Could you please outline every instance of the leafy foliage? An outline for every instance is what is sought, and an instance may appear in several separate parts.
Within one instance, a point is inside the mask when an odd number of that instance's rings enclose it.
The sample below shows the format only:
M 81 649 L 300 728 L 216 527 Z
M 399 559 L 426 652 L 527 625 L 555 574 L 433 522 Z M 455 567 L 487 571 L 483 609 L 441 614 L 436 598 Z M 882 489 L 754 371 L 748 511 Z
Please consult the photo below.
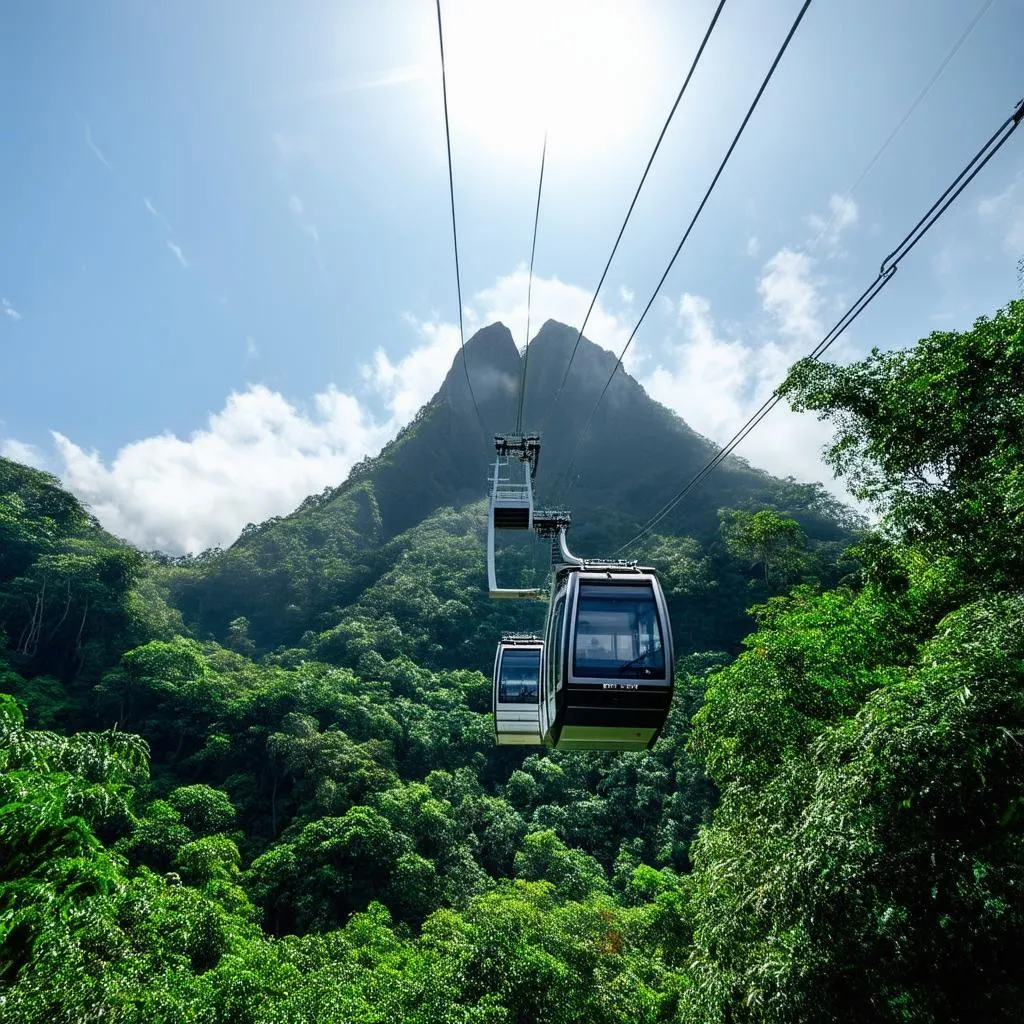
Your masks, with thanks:
M 912 348 L 886 354 L 874 349 L 867 359 L 846 368 L 804 360 L 795 367 L 780 392 L 798 409 L 808 409 L 836 422 L 837 434 L 827 456 L 836 471 L 848 477 L 855 494 L 879 506 L 891 530 L 933 556 L 954 557 L 965 576 L 983 587 L 1019 585 L 1024 570 L 1024 300 L 1014 300 L 991 319 L 979 318 L 970 332 L 935 332 Z
M 53 478 L 0 459 L 0 1014 L 4 1021 L 408 1022 L 621 1022 L 1018 1021 L 1024 908 L 1024 557 L 1020 551 L 1021 302 L 965 333 L 933 335 L 914 348 L 843 368 L 801 363 L 785 387 L 792 402 L 838 421 L 832 461 L 884 513 L 875 533 L 813 486 L 773 480 L 734 461 L 712 506 L 695 511 L 682 532 L 649 537 L 639 555 L 660 571 L 675 626 L 678 689 L 665 731 L 651 752 L 617 754 L 497 749 L 487 716 L 494 635 L 525 617 L 484 597 L 480 488 L 464 475 L 472 444 L 457 428 L 472 411 L 455 375 L 404 434 L 340 488 L 308 499 L 293 516 L 248 528 L 232 550 L 183 559 L 141 555 L 107 535 Z M 632 526 L 631 505 L 654 497 L 661 467 L 638 467 L 635 495 L 609 494 L 584 457 L 580 466 L 602 515 L 578 535 L 596 549 Z M 621 380 L 608 398 L 637 419 L 603 454 L 656 450 L 668 413 L 639 404 L 635 382 Z M 501 552 L 505 578 L 539 584 L 542 569 L 523 548 Z M 424 446 L 446 430 L 458 436 L 423 481 Z M 680 472 L 704 441 L 675 424 Z M 501 394 L 483 402 L 485 416 L 500 412 Z

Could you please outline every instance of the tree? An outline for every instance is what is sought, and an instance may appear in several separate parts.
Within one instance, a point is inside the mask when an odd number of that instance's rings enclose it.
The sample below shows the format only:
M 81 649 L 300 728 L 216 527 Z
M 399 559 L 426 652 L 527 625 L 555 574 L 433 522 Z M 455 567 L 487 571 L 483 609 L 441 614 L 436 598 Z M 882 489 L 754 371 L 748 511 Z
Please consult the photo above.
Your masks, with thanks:
M 935 332 L 913 347 L 886 354 L 875 349 L 866 359 L 844 367 L 805 359 L 796 365 L 778 392 L 798 411 L 809 410 L 834 423 L 838 432 L 825 457 L 838 473 L 845 476 L 855 496 L 876 506 L 888 530 L 931 555 L 951 555 L 976 585 L 1019 586 L 1024 579 L 1024 300 L 1014 300 L 991 319 L 980 317 L 970 332 Z
M 682 997 L 681 1017 L 702 1024 L 728 1019 L 777 1024 L 837 1019 L 875 1021 L 1017 1020 L 1022 989 L 1015 973 L 1022 954 L 1021 875 L 1024 706 L 1024 548 L 1021 543 L 1021 444 L 1024 409 L 1024 303 L 1018 302 L 968 332 L 933 334 L 908 351 L 872 355 L 848 368 L 807 362 L 797 365 L 783 390 L 797 408 L 815 409 L 839 428 L 828 458 L 882 514 L 885 534 L 865 537 L 859 547 L 861 570 L 856 584 L 819 595 L 803 587 L 754 609 L 760 627 L 734 664 L 711 676 L 690 744 L 721 792 L 721 804 L 696 841 L 687 912 L 694 929 L 689 986 Z
M 174 789 L 167 797 L 167 802 L 179 812 L 181 822 L 197 836 L 204 837 L 227 831 L 235 824 L 236 811 L 227 795 L 204 784 L 195 784 Z
M 726 510 L 721 513 L 722 531 L 729 552 L 735 557 L 747 559 L 752 565 L 762 565 L 765 585 L 770 584 L 772 573 L 781 582 L 792 579 L 799 570 L 801 562 L 800 556 L 806 544 L 806 536 L 797 521 L 781 516 L 769 508 L 752 513 L 740 510 Z
M 250 657 L 254 655 L 256 648 L 249 635 L 250 629 L 249 620 L 244 616 L 240 616 L 229 622 L 227 634 L 226 646 L 239 653 Z
M 690 1020 L 709 1023 L 730 1015 L 773 1024 L 831 1019 L 885 1021 L 1010 1021 L 1018 1019 L 1024 914 L 1018 897 L 1024 826 L 1019 807 L 1024 771 L 1018 736 L 1024 735 L 1024 598 L 989 598 L 953 612 L 921 647 L 911 671 L 880 666 L 870 673 L 864 659 L 853 656 L 829 669 L 839 686 L 856 681 L 870 690 L 856 714 L 820 717 L 811 742 L 798 740 L 799 715 L 789 733 L 778 730 L 779 716 L 755 715 L 766 735 L 756 775 L 751 774 L 751 743 L 720 736 L 708 763 L 725 791 L 714 824 L 699 836 L 690 910 L 694 926 L 693 985 L 684 1002 Z M 753 677 L 736 668 L 723 672 L 715 683 L 726 701 L 752 691 Z M 818 632 L 849 632 L 850 619 L 818 623 Z M 701 748 L 711 722 L 705 714 L 696 741 Z M 779 682 L 796 683 L 796 671 L 790 666 Z M 733 712 L 735 718 L 755 717 L 750 708 Z
M 515 870 L 517 877 L 532 881 L 543 880 L 552 882 L 559 898 L 581 900 L 595 894 L 608 891 L 608 881 L 599 863 L 587 854 L 568 848 L 550 829 L 526 835 L 522 848 L 515 858 Z

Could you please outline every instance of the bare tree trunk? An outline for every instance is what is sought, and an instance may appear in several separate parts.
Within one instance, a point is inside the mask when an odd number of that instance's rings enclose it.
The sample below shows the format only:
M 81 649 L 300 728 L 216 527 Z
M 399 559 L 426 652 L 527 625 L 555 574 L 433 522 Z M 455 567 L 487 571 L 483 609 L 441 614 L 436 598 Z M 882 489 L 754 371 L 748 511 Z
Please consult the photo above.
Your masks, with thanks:
M 40 592 L 37 596 L 30 622 L 19 642 L 18 653 L 31 657 L 35 655 L 38 648 L 38 642 L 42 627 L 45 599 L 46 580 L 44 576 Z
M 50 633 L 48 637 L 48 641 L 53 639 L 66 619 L 71 605 L 71 586 L 70 579 L 67 580 L 67 597 L 64 611 L 60 619 L 54 628 Z
M 88 601 L 86 601 L 81 621 L 76 637 L 76 653 L 80 653 L 81 649 L 81 640 L 89 607 Z

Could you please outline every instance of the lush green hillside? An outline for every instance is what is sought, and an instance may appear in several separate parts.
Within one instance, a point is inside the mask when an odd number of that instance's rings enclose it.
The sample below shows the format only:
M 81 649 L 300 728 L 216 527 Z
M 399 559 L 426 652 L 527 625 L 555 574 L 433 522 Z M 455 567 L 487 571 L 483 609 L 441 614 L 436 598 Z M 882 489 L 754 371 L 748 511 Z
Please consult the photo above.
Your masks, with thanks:
M 493 449 L 488 447 L 490 433 L 512 429 L 521 361 L 508 330 L 497 323 L 479 332 L 467 345 L 466 359 L 488 435 L 485 439 L 470 398 L 461 357 L 457 357 L 437 395 L 377 458 L 365 460 L 340 487 L 309 499 L 291 515 L 248 528 L 230 550 L 179 561 L 170 581 L 173 599 L 195 636 L 228 642 L 232 621 L 244 616 L 257 652 L 311 645 L 309 636 L 379 612 L 380 597 L 401 577 L 422 594 L 429 590 L 440 604 L 453 601 L 442 618 L 422 608 L 398 618 L 439 621 L 427 642 L 400 648 L 426 665 L 486 667 L 496 630 L 530 625 L 520 614 L 488 605 L 484 592 L 484 498 Z M 553 402 L 577 332 L 549 320 L 530 345 L 525 422 L 545 427 L 537 484 L 538 503 L 569 503 L 576 517 L 571 541 L 584 554 L 601 555 L 617 548 L 700 467 L 715 449 L 672 413 L 651 400 L 631 377 L 619 371 L 604 401 L 605 415 L 596 418 L 577 450 L 577 440 L 614 365 L 614 356 L 583 339 L 564 389 Z M 715 555 L 722 549 L 719 510 L 773 508 L 801 523 L 815 549 L 823 552 L 849 541 L 856 519 L 818 486 L 779 480 L 731 458 L 660 527 L 668 536 L 692 536 L 699 545 L 695 558 L 712 558 L 716 580 L 729 569 Z M 680 610 L 691 648 L 734 649 L 752 623 L 744 614 L 751 596 L 736 582 Z M 545 550 L 537 545 L 508 549 L 503 564 L 508 579 L 530 585 L 543 581 Z M 429 577 L 447 563 L 454 587 Z
M 815 490 L 775 481 L 739 464 L 691 519 L 650 540 L 644 556 L 659 567 L 672 604 L 680 684 L 667 731 L 652 752 L 620 754 L 525 753 L 492 745 L 485 666 L 496 634 L 515 614 L 482 598 L 481 493 L 458 458 L 430 473 L 423 454 L 439 419 L 461 413 L 455 375 L 407 433 L 339 490 L 309 501 L 294 516 L 250 530 L 230 552 L 178 563 L 139 554 L 108 536 L 53 478 L 0 459 L 0 690 L 0 825 L 0 1019 L 5 1021 L 358 1022 L 621 1022 L 1018 1021 L 1022 1005 L 1024 792 L 1024 301 L 965 332 L 934 334 L 910 349 L 843 368 L 800 363 L 784 389 L 789 400 L 836 423 L 832 463 L 884 511 L 883 528 L 843 554 L 847 527 Z M 592 516 L 594 546 L 643 513 L 624 472 Z M 506 570 L 519 580 L 543 571 L 530 551 L 506 551 Z M 657 463 L 636 463 L 637 490 L 669 485 Z M 413 469 L 440 484 L 394 496 Z M 704 443 L 671 419 L 681 446 L 689 459 Z M 648 415 L 622 403 L 626 431 Z

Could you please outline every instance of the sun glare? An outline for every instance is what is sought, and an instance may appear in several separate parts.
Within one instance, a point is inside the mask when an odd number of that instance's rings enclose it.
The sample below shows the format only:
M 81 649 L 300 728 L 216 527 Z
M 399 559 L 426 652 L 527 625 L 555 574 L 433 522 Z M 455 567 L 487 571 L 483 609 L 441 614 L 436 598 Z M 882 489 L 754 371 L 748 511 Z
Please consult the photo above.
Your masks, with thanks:
M 586 0 L 525 0 L 513 3 L 448 0 L 443 9 L 449 86 L 449 105 L 454 130 L 467 135 L 479 146 L 506 159 L 521 156 L 532 163 L 545 130 L 561 149 L 570 149 L 584 157 L 595 158 L 623 141 L 638 106 L 656 85 L 658 41 L 650 18 L 640 4 Z

